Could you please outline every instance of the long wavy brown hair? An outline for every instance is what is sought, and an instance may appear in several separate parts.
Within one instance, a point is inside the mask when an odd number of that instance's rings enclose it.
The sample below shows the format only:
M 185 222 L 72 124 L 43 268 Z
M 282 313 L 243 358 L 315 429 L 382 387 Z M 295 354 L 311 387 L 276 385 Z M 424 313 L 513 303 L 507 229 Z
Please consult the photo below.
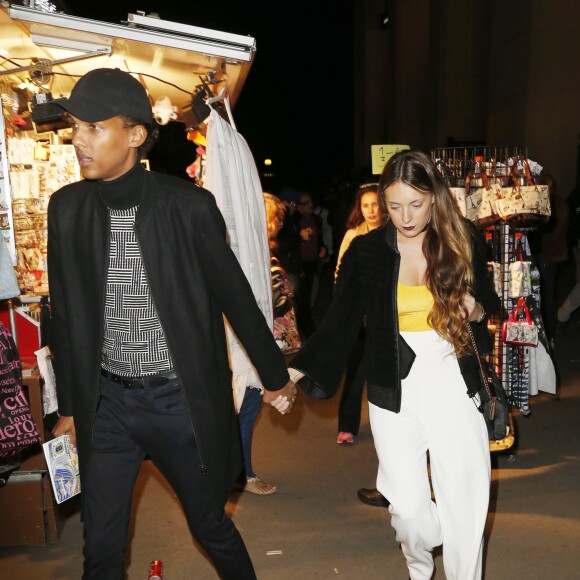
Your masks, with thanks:
M 441 175 L 431 160 L 425 153 L 418 151 L 402 151 L 392 156 L 384 168 L 379 182 L 380 202 L 386 209 L 385 189 L 397 182 L 401 182 L 424 194 L 433 194 L 434 200 L 431 216 L 423 243 L 423 250 L 427 263 L 425 282 L 434 299 L 434 305 L 426 320 L 434 330 L 453 345 L 458 356 L 470 353 L 469 336 L 466 332 L 463 298 L 466 293 L 473 293 L 472 241 L 468 223 L 460 214 L 456 204 Z
M 361 204 L 361 200 L 363 195 L 370 192 L 379 194 L 379 187 L 378 183 L 367 183 L 359 186 L 355 194 L 355 199 L 353 205 L 346 222 L 346 229 L 351 229 L 357 227 L 365 221 L 362 213 Z M 388 214 L 384 205 L 380 205 L 380 201 L 379 199 L 380 210 L 380 225 L 384 225 L 388 220 Z M 382 196 L 378 195 L 379 198 Z

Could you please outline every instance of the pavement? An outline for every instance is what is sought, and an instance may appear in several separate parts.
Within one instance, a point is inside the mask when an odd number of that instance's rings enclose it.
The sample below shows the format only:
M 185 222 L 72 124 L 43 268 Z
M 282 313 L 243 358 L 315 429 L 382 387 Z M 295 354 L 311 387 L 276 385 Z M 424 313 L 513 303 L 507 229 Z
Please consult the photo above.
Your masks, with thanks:
M 233 491 L 226 508 L 243 535 L 254 562 L 258 578 L 268 580 L 322 579 L 341 578 L 345 580 L 406 579 L 409 575 L 390 523 L 388 510 L 362 504 L 355 495 L 359 487 L 373 487 L 376 474 L 376 457 L 364 403 L 361 431 L 354 444 L 347 447 L 336 445 L 337 398 L 329 401 L 312 401 L 301 395 L 292 414 L 286 417 L 264 407 L 256 428 L 254 443 L 254 466 L 261 477 L 278 485 L 278 492 L 268 497 Z M 580 327 L 575 319 L 556 338 L 555 360 L 560 382 L 557 396 L 541 394 L 531 399 L 532 415 L 525 418 L 516 413 L 517 449 L 509 453 L 493 455 L 492 499 L 486 535 L 485 578 L 495 580 L 522 578 L 529 580 L 571 580 L 580 578 Z M 145 580 L 151 559 L 163 560 L 165 568 L 164 580 L 217 579 L 214 569 L 190 537 L 182 511 L 170 487 L 150 462 L 145 462 L 139 477 L 134 497 L 131 545 L 127 573 L 128 580 Z M 56 543 L 43 546 L 0 549 L 1 576 L 15 580 L 72 579 L 82 576 L 82 529 L 76 499 L 58 507 L 63 519 L 60 537 Z M 445 578 L 440 550 L 436 550 L 436 579 Z
M 377 461 L 364 401 L 361 429 L 352 446 L 336 445 L 338 396 L 329 401 L 314 401 L 301 394 L 291 415 L 284 416 L 264 407 L 256 425 L 253 448 L 253 466 L 262 479 L 277 484 L 278 492 L 264 497 L 234 490 L 226 508 L 245 540 L 260 580 L 383 580 L 408 579 L 407 567 L 392 530 L 388 509 L 364 505 L 356 497 L 357 488 L 375 485 Z M 580 312 L 576 312 L 570 322 L 560 327 L 555 340 L 554 358 L 559 380 L 557 396 L 541 394 L 531 398 L 531 415 L 525 418 L 515 411 L 517 446 L 509 452 L 492 454 L 492 495 L 486 533 L 484 572 L 485 580 L 579 580 L 580 573 Z M 164 561 L 164 580 L 212 580 L 219 576 L 190 536 L 181 508 L 169 485 L 149 461 L 144 463 L 135 488 L 127 570 L 127 580 L 146 580 L 152 559 Z M 65 580 L 81 578 L 83 533 L 77 497 L 57 507 L 61 522 L 58 542 L 41 546 L 0 548 L 0 577 L 15 580 Z M 445 579 L 440 548 L 435 550 L 436 580 Z M 560 288 L 561 300 L 571 283 L 570 277 Z M 320 295 L 326 304 L 330 289 L 322 286 Z

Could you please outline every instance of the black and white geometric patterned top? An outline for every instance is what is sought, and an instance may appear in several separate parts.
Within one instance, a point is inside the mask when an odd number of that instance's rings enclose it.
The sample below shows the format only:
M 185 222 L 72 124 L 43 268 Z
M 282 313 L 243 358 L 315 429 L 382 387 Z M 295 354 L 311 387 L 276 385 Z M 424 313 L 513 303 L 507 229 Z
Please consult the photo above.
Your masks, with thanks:
M 137 240 L 133 228 L 137 207 L 122 210 L 109 208 L 111 224 L 110 252 L 107 279 L 104 325 L 104 335 L 102 361 L 102 367 L 114 374 L 130 377 L 138 377 L 170 371 L 173 367 L 165 337 L 152 299 Z

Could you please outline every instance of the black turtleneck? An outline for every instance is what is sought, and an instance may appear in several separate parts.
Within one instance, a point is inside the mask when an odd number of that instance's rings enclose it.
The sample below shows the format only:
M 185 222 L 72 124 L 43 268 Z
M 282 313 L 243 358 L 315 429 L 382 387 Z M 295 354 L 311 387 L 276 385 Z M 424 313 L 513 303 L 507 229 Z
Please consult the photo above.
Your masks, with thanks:
M 116 179 L 108 181 L 101 180 L 97 180 L 101 197 L 110 208 L 115 209 L 127 209 L 139 205 L 142 196 L 145 174 L 145 168 L 138 159 L 134 166 L 126 173 Z

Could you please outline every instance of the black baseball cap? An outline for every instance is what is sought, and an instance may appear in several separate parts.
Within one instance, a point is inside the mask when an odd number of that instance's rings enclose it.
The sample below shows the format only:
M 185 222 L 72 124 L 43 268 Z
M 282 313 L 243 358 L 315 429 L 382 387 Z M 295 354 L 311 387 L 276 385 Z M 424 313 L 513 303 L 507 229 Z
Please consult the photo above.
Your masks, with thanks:
M 79 79 L 73 89 L 69 98 L 61 101 L 56 104 L 80 120 L 87 122 L 97 122 L 106 120 L 119 115 L 124 115 L 149 124 L 153 122 L 153 116 L 151 103 L 143 85 L 130 74 L 119 69 L 101 68 L 89 72 Z

